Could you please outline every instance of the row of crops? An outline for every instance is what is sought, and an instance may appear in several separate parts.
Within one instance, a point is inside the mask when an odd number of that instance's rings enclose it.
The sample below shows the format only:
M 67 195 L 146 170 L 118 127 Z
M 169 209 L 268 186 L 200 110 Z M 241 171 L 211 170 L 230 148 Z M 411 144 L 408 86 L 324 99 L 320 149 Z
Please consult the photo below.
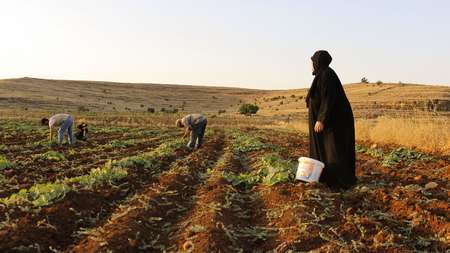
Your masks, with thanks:
M 449 249 L 450 233 L 448 191 L 449 160 L 445 157 L 434 157 L 404 148 L 357 147 L 358 185 L 349 191 L 335 192 L 320 184 L 307 184 L 295 180 L 296 159 L 309 153 L 306 136 L 287 131 L 251 129 L 211 129 L 207 131 L 206 142 L 202 149 L 191 152 L 186 149 L 177 129 L 118 128 L 94 128 L 89 142 L 59 147 L 45 141 L 45 135 L 36 125 L 6 122 L 1 128 L 0 138 L 8 145 L 2 145 L 0 159 L 0 252 L 253 252 L 294 252 L 316 250 L 323 252 L 444 252 Z M 29 140 L 14 137 L 26 134 L 43 137 Z

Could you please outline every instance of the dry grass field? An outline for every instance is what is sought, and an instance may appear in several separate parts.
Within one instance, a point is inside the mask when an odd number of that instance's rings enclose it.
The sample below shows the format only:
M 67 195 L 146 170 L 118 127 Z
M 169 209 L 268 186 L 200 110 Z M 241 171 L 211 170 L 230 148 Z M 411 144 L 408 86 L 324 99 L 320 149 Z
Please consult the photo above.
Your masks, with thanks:
M 135 84 L 83 81 L 52 80 L 29 78 L 0 80 L 0 106 L 3 118 L 26 118 L 35 120 L 52 112 L 69 112 L 95 123 L 113 122 L 118 125 L 137 126 L 144 124 L 170 125 L 181 113 L 202 112 L 214 118 L 213 124 L 231 126 L 253 125 L 260 127 L 285 127 L 307 132 L 305 98 L 308 89 L 280 90 L 260 90 L 198 86 L 151 84 Z M 357 140 L 378 143 L 402 145 L 411 148 L 416 148 L 429 152 L 446 153 L 450 152 L 450 127 L 447 123 L 450 116 L 450 87 L 396 83 L 344 84 L 356 118 Z M 256 117 L 245 117 L 237 114 L 238 108 L 242 103 L 254 103 L 261 107 Z M 156 113 L 148 113 L 152 108 Z

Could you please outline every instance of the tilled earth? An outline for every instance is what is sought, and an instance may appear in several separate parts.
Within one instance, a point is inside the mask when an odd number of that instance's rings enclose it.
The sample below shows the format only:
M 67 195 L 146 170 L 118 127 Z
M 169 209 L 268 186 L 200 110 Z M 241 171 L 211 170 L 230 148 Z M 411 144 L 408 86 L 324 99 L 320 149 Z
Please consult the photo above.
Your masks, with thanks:
M 251 185 L 234 184 L 224 176 L 230 174 L 237 175 L 257 169 L 260 157 L 277 149 L 284 159 L 295 161 L 301 156 L 308 156 L 308 136 L 286 131 L 246 128 L 239 130 L 245 134 L 256 136 L 264 143 L 271 144 L 264 148 L 246 152 L 235 152 L 230 146 L 236 142 L 227 130 L 213 128 L 202 148 L 191 152 L 182 146 L 172 154 L 160 158 L 158 173 L 136 166 L 128 168 L 128 176 L 118 182 L 70 192 L 56 202 L 41 208 L 23 208 L 19 206 L 0 206 L 0 252 L 250 252 L 446 252 L 450 250 L 449 192 L 450 162 L 448 156 L 435 157 L 430 161 L 404 161 L 392 167 L 383 166 L 380 158 L 358 153 L 357 158 L 358 185 L 348 191 L 334 191 L 321 184 L 311 184 L 295 181 L 268 186 L 260 183 Z M 133 134 L 114 132 L 93 134 L 89 142 L 76 145 L 72 148 L 51 146 L 20 149 L 20 145 L 28 145 L 25 140 L 9 135 L 4 142 L 12 148 L 2 150 L 1 154 L 16 164 L 15 168 L 1 171 L 0 197 L 6 197 L 34 184 L 82 175 L 109 159 L 117 160 L 153 150 L 166 142 L 180 137 L 174 128 Z M 61 161 L 33 161 L 30 156 L 52 150 L 63 153 L 67 159 Z M 120 140 L 135 139 L 134 145 L 117 148 L 105 146 L 111 139 Z M 387 152 L 393 147 L 383 147 Z

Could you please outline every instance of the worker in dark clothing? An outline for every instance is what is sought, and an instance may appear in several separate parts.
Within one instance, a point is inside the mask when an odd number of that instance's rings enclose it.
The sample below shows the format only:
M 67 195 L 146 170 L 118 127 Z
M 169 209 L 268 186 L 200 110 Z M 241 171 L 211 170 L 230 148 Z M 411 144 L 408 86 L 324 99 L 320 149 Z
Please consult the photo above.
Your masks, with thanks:
M 320 177 L 320 182 L 324 182 L 331 187 L 338 188 L 347 189 L 356 183 L 355 168 L 355 138 L 354 119 L 351 106 L 347 98 L 341 82 L 333 69 L 328 66 L 333 59 L 327 51 L 321 50 L 315 53 L 311 58 L 315 77 L 309 90 L 306 100 L 309 113 L 309 125 L 310 157 L 321 161 L 326 165 Z
M 79 140 L 86 141 L 88 136 L 88 127 L 86 123 L 82 122 L 77 127 L 78 131 L 75 135 L 76 139 Z
M 197 148 L 197 149 L 201 147 L 207 124 L 207 120 L 205 116 L 201 114 L 189 114 L 183 118 L 176 121 L 176 126 L 180 128 L 185 128 L 185 132 L 182 138 L 186 138 L 191 133 L 191 137 L 187 147 L 191 149 Z

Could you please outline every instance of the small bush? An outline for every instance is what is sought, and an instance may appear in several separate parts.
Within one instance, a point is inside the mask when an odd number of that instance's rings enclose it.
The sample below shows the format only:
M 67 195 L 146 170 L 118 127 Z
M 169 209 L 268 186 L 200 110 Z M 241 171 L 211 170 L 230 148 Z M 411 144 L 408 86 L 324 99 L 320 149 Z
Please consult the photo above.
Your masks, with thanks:
M 244 104 L 240 106 L 239 111 L 240 114 L 247 115 L 256 114 L 258 112 L 259 108 L 257 105 L 251 104 Z
M 365 77 L 364 76 L 361 80 L 361 83 L 367 84 L 368 82 L 369 84 L 369 80 Z
M 220 110 L 219 109 L 218 114 L 221 114 L 226 113 L 226 110 Z
M 379 80 L 379 81 L 376 82 L 377 85 L 379 85 L 383 84 L 383 82 Z
M 149 107 L 148 109 L 147 107 L 147 112 L 151 113 L 155 113 L 155 108 L 153 108 Z

